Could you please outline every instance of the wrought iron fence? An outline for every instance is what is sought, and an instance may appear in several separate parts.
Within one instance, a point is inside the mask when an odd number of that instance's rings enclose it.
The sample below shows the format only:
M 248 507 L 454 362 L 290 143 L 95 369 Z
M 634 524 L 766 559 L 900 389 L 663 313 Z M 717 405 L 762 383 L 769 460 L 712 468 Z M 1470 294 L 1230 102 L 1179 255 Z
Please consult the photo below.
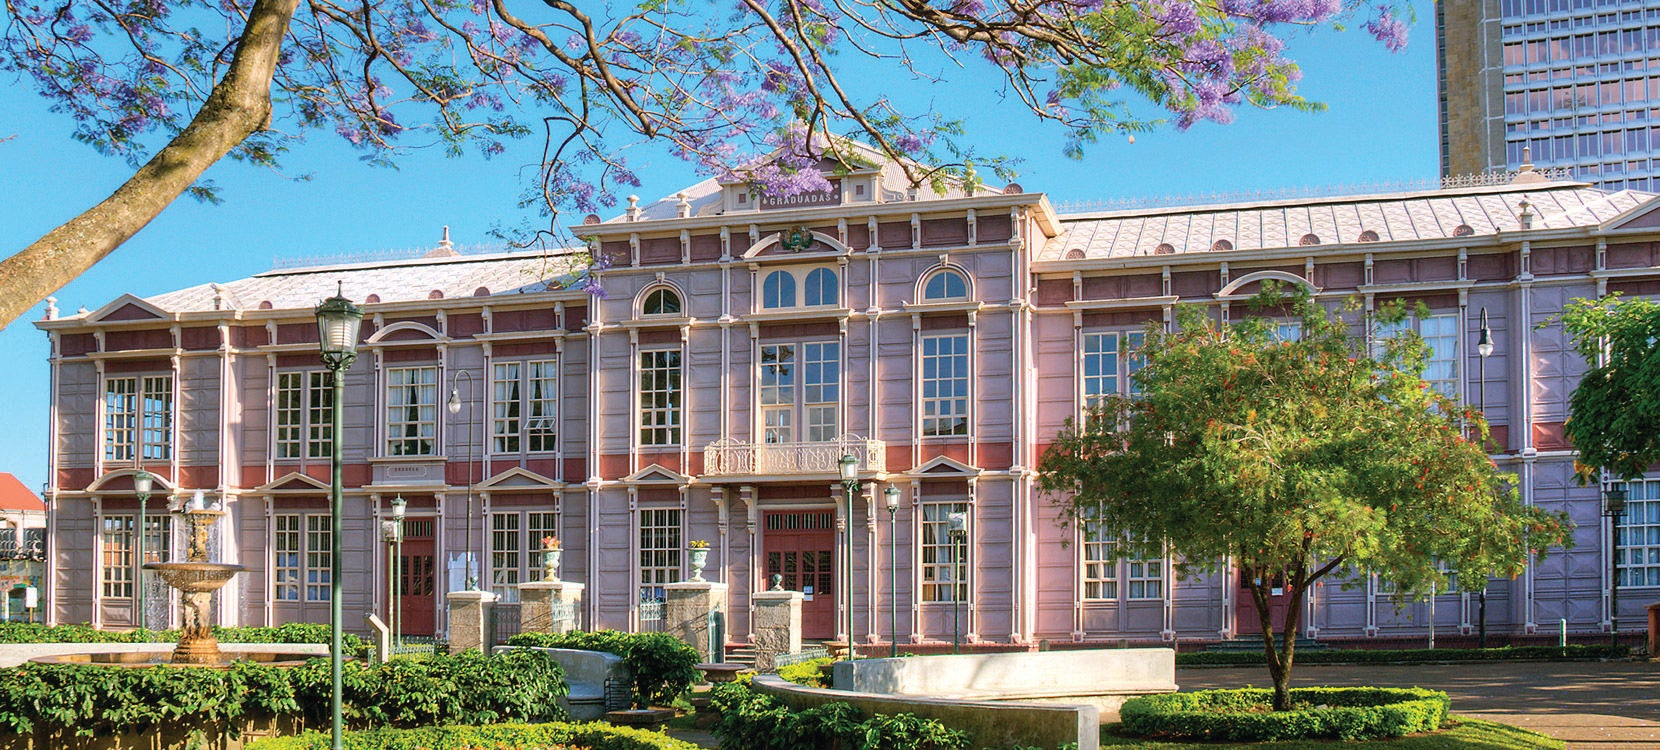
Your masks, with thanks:
M 776 655 L 773 660 L 774 668 L 789 666 L 810 661 L 829 657 L 828 651 L 821 647 L 815 647 L 792 653 Z
M 664 628 L 664 615 L 665 601 L 661 599 L 642 599 L 639 605 L 639 631 L 644 632 L 662 632 Z
M 431 655 L 437 652 L 440 644 L 434 636 L 402 636 L 393 642 L 391 651 L 395 655 Z
M 507 640 L 521 632 L 520 603 L 507 603 L 497 602 L 490 609 L 490 646 L 503 645 Z
M 558 633 L 580 628 L 579 614 L 575 602 L 569 601 L 555 601 L 550 604 L 550 624 L 552 632 Z

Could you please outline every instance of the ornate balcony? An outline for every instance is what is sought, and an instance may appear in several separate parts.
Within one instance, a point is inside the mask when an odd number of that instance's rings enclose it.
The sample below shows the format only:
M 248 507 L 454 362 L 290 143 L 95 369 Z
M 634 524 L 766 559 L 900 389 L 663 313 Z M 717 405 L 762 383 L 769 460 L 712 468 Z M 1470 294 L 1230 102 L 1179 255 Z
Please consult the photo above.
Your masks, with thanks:
M 852 435 L 844 435 L 832 441 L 785 443 L 765 443 L 743 442 L 727 439 L 711 443 L 704 449 L 705 476 L 823 475 L 835 476 L 839 474 L 839 462 L 845 454 L 859 459 L 860 472 L 885 472 L 885 442 Z

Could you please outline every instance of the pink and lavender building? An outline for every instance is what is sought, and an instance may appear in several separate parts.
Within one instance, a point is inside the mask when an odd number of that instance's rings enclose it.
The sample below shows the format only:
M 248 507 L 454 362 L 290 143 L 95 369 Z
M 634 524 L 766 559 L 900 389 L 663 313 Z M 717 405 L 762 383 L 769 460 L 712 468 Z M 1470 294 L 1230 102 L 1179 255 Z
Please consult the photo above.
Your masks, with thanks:
M 589 627 L 642 628 L 642 604 L 689 575 L 687 544 L 710 542 L 708 578 L 730 583 L 730 641 L 748 639 L 750 595 L 779 573 L 787 587 L 807 592 L 806 637 L 836 638 L 839 573 L 851 569 L 854 637 L 860 642 L 950 642 L 958 599 L 964 639 L 982 643 L 1210 640 L 1251 632 L 1255 618 L 1235 572 L 1178 580 L 1165 559 L 1105 561 L 1112 530 L 1061 528 L 1053 502 L 1035 489 L 1034 465 L 1053 436 L 1095 394 L 1129 389 L 1140 335 L 1182 302 L 1235 318 L 1264 279 L 1305 286 L 1327 299 L 1424 301 L 1433 314 L 1414 323 L 1435 352 L 1427 374 L 1436 387 L 1488 408 L 1499 448 L 1494 460 L 1519 476 L 1524 501 L 1571 515 L 1578 546 L 1486 588 L 1490 633 L 1607 629 L 1610 534 L 1599 513 L 1599 487 L 1576 487 L 1562 426 L 1581 365 L 1553 318 L 1572 297 L 1660 292 L 1660 212 L 1648 193 L 1606 191 L 1529 173 L 1433 191 L 1069 214 L 1020 188 L 940 195 L 904 189 L 891 168 L 848 171 L 825 192 L 778 201 L 714 180 L 577 229 L 609 266 L 595 273 L 604 297 L 582 291 L 564 258 L 536 254 L 456 255 L 447 247 L 413 260 L 281 270 L 144 298 L 123 295 L 97 310 L 36 323 L 52 340 L 50 616 L 57 622 L 133 624 L 134 465 L 158 475 L 148 549 L 180 551 L 159 499 L 203 494 L 231 511 L 217 533 L 222 558 L 250 568 L 219 596 L 217 618 L 228 625 L 327 621 L 329 389 L 317 357 L 313 305 L 340 288 L 367 310 L 360 356 L 345 380 L 346 598 L 352 612 L 402 610 L 406 633 L 443 632 L 445 593 L 463 587 L 470 558 L 485 586 L 512 600 L 512 584 L 539 578 L 541 538 L 563 539 L 563 578 L 588 584 L 581 619 Z M 1423 603 L 1396 606 L 1387 582 L 1361 573 L 1356 586 L 1322 585 L 1308 603 L 1307 634 L 1327 639 L 1470 633 L 1477 617 L 1472 581 Z M 1660 592 L 1660 480 L 1635 486 L 1618 549 L 1626 623 Z M 379 527 L 397 496 L 409 502 L 398 601 L 389 604 L 388 551 Z M 845 516 L 837 463 L 845 454 L 856 458 L 861 492 Z M 951 513 L 967 514 L 965 557 L 946 534 Z M 1474 346 L 1484 310 L 1497 346 L 1484 361 Z M 852 560 L 841 559 L 836 534 L 852 529 Z M 891 517 L 883 495 L 892 486 L 900 499 Z

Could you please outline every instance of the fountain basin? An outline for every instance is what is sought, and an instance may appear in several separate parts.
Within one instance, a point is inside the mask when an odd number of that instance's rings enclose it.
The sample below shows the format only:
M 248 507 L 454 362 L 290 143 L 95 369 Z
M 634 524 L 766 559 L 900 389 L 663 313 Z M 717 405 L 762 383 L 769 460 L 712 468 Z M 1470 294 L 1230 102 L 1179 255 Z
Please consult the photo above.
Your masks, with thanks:
M 30 659 L 31 663 L 48 664 L 71 664 L 145 668 L 155 666 L 182 667 L 200 667 L 226 669 L 237 663 L 247 662 L 287 668 L 305 664 L 308 656 L 324 656 L 327 652 L 318 654 L 301 654 L 290 652 L 258 651 L 220 651 L 217 661 L 205 662 L 180 663 L 173 661 L 172 646 L 168 644 L 168 650 L 142 651 L 103 651 L 41 656 Z
M 237 574 L 246 570 L 246 566 L 233 564 L 205 562 L 154 562 L 143 565 L 144 569 L 155 571 L 169 586 L 185 593 L 208 593 L 216 591 Z

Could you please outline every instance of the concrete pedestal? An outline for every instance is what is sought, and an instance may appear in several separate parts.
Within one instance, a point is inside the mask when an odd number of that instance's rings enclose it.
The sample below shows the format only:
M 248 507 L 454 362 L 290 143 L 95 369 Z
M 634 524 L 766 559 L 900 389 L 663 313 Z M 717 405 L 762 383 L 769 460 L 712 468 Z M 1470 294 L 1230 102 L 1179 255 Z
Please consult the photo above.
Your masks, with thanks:
M 780 654 L 795 653 L 801 651 L 802 613 L 803 593 L 795 591 L 767 591 L 753 593 L 751 597 L 754 625 L 752 645 L 756 655 L 756 669 L 762 672 L 775 672 L 775 657 Z
M 494 594 L 486 591 L 459 591 L 449 593 L 446 598 L 449 627 L 449 653 L 454 654 L 467 650 L 484 650 L 490 636 L 486 629 L 489 625 L 489 610 L 498 597 Z
M 518 585 L 521 603 L 520 610 L 520 632 L 544 632 L 560 634 L 578 629 L 580 612 L 585 588 L 584 584 L 554 581 L 550 582 L 532 582 Z M 555 617 L 555 608 L 561 610 L 560 617 Z
M 724 643 L 713 642 L 715 637 L 723 638 L 727 619 L 727 584 L 712 582 L 688 582 L 665 584 L 666 598 L 664 610 L 665 631 L 675 635 L 693 647 L 702 662 L 720 661 L 723 657 L 722 649 Z M 716 613 L 723 624 L 719 633 L 712 631 L 710 622 L 712 613 Z

